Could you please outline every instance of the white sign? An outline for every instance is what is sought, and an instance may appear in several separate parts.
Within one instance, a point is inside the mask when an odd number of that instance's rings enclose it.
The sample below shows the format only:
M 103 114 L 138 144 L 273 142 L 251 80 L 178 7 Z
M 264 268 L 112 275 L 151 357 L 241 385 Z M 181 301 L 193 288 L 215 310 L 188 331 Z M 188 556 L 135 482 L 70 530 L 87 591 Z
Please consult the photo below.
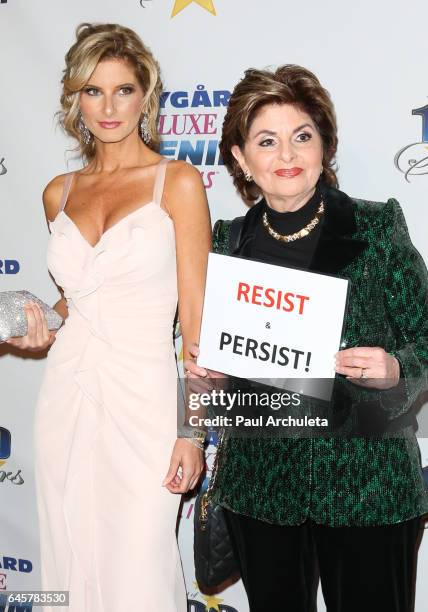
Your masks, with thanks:
M 330 276 L 292 269 L 224 255 L 210 254 L 209 258 L 200 341 L 200 351 L 198 365 L 241 378 L 257 380 L 324 399 L 330 399 L 331 384 L 335 375 L 334 356 L 339 349 L 347 297 L 348 281 Z M 327 379 L 323 385 L 319 385 L 319 379 Z

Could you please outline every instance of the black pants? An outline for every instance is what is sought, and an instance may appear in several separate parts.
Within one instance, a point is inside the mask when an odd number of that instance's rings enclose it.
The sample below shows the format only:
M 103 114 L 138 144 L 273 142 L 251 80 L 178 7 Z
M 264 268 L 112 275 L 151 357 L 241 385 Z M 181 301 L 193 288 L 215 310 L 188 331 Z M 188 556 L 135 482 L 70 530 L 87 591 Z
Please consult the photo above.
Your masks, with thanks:
M 319 525 L 310 520 L 299 526 L 278 526 L 225 510 L 226 517 L 236 553 L 240 563 L 242 579 L 247 593 L 251 612 L 315 612 L 317 586 L 320 577 L 322 590 L 328 612 L 412 612 L 413 605 L 417 550 L 421 535 L 422 521 L 417 518 L 396 525 L 372 527 L 331 527 Z

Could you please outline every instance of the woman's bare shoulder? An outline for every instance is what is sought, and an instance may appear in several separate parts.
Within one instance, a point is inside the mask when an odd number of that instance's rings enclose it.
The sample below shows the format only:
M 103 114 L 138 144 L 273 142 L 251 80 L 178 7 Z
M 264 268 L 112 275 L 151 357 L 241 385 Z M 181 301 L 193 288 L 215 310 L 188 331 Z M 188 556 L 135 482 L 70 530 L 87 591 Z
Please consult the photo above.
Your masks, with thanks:
M 181 160 L 170 160 L 168 164 L 168 174 L 171 179 L 176 181 L 178 180 L 182 186 L 191 186 L 196 184 L 200 184 L 202 181 L 199 170 L 193 165 Z
M 69 173 L 62 174 L 55 177 L 47 184 L 43 192 L 43 202 L 46 216 L 50 221 L 54 220 L 58 213 L 64 186 L 65 180 Z

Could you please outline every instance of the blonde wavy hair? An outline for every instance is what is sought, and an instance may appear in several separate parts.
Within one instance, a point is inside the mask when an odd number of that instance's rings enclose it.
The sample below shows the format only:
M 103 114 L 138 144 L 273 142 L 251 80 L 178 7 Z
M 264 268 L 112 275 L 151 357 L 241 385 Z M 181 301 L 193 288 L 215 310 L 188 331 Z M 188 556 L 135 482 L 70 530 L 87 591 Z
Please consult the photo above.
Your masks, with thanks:
M 59 122 L 67 134 L 78 140 L 78 150 L 85 161 L 91 161 L 95 154 L 94 140 L 86 144 L 79 129 L 79 101 L 80 93 L 100 61 L 109 58 L 121 59 L 128 62 L 134 68 L 136 76 L 144 92 L 144 105 L 147 116 L 148 130 L 151 137 L 148 146 L 157 152 L 159 146 L 159 137 L 157 129 L 160 96 L 162 89 L 160 69 L 150 50 L 133 30 L 116 24 L 99 24 L 81 23 L 76 30 L 76 40 L 65 56 L 66 65 L 62 80 L 63 88 L 60 100 L 61 106 L 59 113 Z

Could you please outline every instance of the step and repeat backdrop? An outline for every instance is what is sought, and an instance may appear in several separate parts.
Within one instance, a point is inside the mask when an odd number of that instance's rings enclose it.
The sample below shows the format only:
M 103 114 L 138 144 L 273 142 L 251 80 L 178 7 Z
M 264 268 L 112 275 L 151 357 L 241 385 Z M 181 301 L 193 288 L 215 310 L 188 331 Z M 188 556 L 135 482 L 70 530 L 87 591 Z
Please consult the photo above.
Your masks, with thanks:
M 199 168 L 207 191 L 213 223 L 217 218 L 232 218 L 245 212 L 219 156 L 218 141 L 231 90 L 248 67 L 264 67 L 297 62 L 315 72 L 331 94 L 337 109 L 340 142 L 338 156 L 340 186 L 350 195 L 379 201 L 394 196 L 402 203 L 413 241 L 428 263 L 428 77 L 426 59 L 427 0 L 416 0 L 404 9 L 399 2 L 385 0 L 345 3 L 341 0 L 294 2 L 233 0 L 73 0 L 0 0 L 0 290 L 28 289 L 52 304 L 59 298 L 45 262 L 48 233 L 41 204 L 42 189 L 53 176 L 80 167 L 71 150 L 74 144 L 67 140 L 56 123 L 64 54 L 74 40 L 74 29 L 80 22 L 116 22 L 135 29 L 151 48 L 162 68 L 164 88 L 159 129 L 163 139 L 162 152 L 166 157 L 186 160 Z M 32 445 L 33 413 L 45 359 L 21 355 L 0 344 L 0 589 L 39 589 L 40 572 Z M 240 582 L 213 597 L 202 594 L 195 583 L 193 564 L 193 527 L 194 498 L 184 502 L 179 529 L 179 542 L 187 584 L 189 612 L 248 612 L 248 604 Z M 416 612 L 425 611 L 428 600 L 428 540 L 423 538 L 418 566 Z M 428 444 L 420 440 L 423 464 L 428 466 Z M 207 449 L 209 466 L 216 448 L 214 444 Z M 111 559 L 111 565 L 126 563 L 124 559 Z M 320 592 L 319 610 L 326 610 Z

